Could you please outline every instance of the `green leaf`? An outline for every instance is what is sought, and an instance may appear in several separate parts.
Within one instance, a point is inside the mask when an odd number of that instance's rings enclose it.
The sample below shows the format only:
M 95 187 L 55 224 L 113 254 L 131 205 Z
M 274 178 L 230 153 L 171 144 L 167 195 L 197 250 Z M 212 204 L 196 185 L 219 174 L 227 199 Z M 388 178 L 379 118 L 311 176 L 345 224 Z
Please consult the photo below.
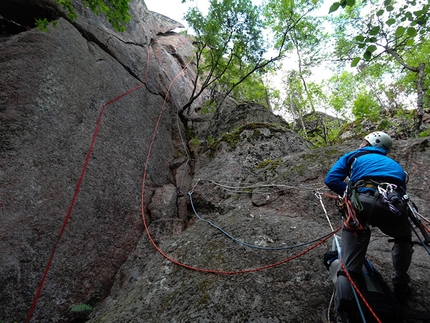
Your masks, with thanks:
M 312 2 L 315 6 L 318 2 L 318 0 L 312 0 Z
M 351 65 L 351 67 L 356 67 L 361 59 L 360 57 L 355 57 L 352 62 Z
M 413 21 L 414 19 L 414 18 L 411 12 L 406 12 L 404 16 L 410 21 Z
M 397 21 L 393 18 L 391 18 L 387 20 L 386 23 L 388 26 L 394 25 L 393 24 Z
M 413 39 L 409 39 L 406 44 L 408 46 L 413 46 L 415 42 L 416 41 L 412 38 Z
M 424 17 L 420 17 L 422 18 L 418 18 L 416 21 L 417 24 L 421 26 L 425 26 L 427 21 L 426 20 Z
M 406 28 L 402 26 L 400 26 L 396 29 L 395 34 L 396 35 L 394 36 L 399 37 L 403 36 L 406 30 Z
M 350 6 L 350 7 L 354 6 L 356 1 L 354 0 L 346 0 L 346 5 Z
M 425 13 L 424 10 L 417 10 L 419 11 L 414 11 L 414 15 L 417 17 L 421 16 Z
M 334 2 L 331 6 L 329 10 L 329 14 L 336 11 L 339 8 L 340 4 L 339 2 Z
M 367 51 L 363 54 L 363 58 L 366 60 L 370 60 L 372 56 L 372 53 Z
M 394 7 L 391 5 L 390 5 L 386 7 L 386 9 L 389 13 L 390 12 L 394 10 Z
M 356 41 L 361 42 L 362 42 L 366 39 L 365 38 L 363 35 L 360 35 L 356 36 Z
M 376 45 L 372 45 L 368 46 L 368 47 L 366 51 L 372 53 L 376 51 L 377 49 Z
M 391 5 L 389 4 L 393 1 L 391 0 L 385 0 L 384 3 L 385 8 L 386 6 Z
M 369 32 L 369 35 L 373 35 L 373 36 L 378 34 L 380 31 L 380 27 L 378 26 L 373 27 Z
M 376 15 L 378 16 L 382 16 L 383 15 L 385 11 L 382 9 L 378 11 L 377 11 Z
M 408 28 L 407 29 L 407 34 L 411 37 L 415 37 L 417 34 L 417 30 L 415 28 L 411 27 L 410 27 Z

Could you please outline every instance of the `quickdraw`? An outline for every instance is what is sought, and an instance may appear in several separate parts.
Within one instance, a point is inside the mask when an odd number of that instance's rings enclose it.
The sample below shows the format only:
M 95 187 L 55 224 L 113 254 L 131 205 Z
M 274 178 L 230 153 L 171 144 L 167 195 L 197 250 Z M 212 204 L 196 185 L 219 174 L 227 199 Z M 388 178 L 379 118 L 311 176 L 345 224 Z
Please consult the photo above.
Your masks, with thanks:
M 397 187 L 397 185 L 389 183 L 382 183 L 378 184 L 378 191 L 380 195 L 382 198 L 382 202 L 388 204 L 390 211 L 394 214 L 398 216 L 401 216 L 401 212 L 395 207 L 395 204 L 397 204 L 401 202 L 400 198 L 397 192 L 396 193 Z

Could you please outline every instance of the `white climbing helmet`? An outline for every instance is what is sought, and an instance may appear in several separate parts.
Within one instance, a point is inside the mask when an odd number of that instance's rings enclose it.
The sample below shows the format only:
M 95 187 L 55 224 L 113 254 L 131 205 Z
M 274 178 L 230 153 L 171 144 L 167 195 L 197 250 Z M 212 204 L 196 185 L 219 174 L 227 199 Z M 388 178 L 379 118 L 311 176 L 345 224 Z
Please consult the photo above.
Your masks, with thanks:
M 377 131 L 379 132 L 373 132 L 364 137 L 364 139 L 370 143 L 373 147 L 383 148 L 384 149 L 388 152 L 391 148 L 393 143 L 391 137 L 385 133 L 383 132 Z

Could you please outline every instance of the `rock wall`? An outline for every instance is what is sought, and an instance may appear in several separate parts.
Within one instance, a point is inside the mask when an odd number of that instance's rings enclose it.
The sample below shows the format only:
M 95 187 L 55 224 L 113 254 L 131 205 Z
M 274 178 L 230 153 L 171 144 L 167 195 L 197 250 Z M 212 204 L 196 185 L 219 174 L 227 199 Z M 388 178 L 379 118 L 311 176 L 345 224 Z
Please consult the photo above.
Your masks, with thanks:
M 360 140 L 334 147 L 311 150 L 292 132 L 258 124 L 250 124 L 238 130 L 239 138 L 233 146 L 227 136 L 214 147 L 200 154 L 195 167 L 194 181 L 196 185 L 189 194 L 195 213 L 195 223 L 183 232 L 156 245 L 172 260 L 156 254 L 150 261 L 142 256 L 142 248 L 148 237 L 143 237 L 140 246 L 120 270 L 117 277 L 130 276 L 131 268 L 140 268 L 140 277 L 122 289 L 117 289 L 92 313 L 90 322 L 214 322 L 319 322 L 323 309 L 329 306 L 333 288 L 322 260 L 323 253 L 331 248 L 332 239 L 305 253 L 314 244 L 300 245 L 328 234 L 331 230 L 327 215 L 334 228 L 340 227 L 341 220 L 330 194 L 323 186 L 324 176 L 339 156 L 359 146 Z M 409 193 L 423 214 L 429 214 L 428 199 L 425 193 L 429 178 L 429 138 L 395 142 L 392 157 L 400 161 L 411 176 Z M 405 307 L 424 311 L 429 309 L 429 280 L 426 273 L 430 266 L 430 259 L 424 248 L 416 246 L 412 265 L 410 269 L 413 292 Z M 374 228 L 367 256 L 389 285 L 392 270 L 390 249 L 392 244 L 378 229 Z M 182 264 L 177 266 L 172 259 Z M 316 193 L 322 194 L 320 200 Z
M 133 20 L 125 34 L 116 33 L 100 18 L 79 6 L 77 20 L 71 23 L 51 1 L 7 2 L 1 3 L 2 15 L 15 27 L 2 34 L 0 45 L 0 211 L 0 322 L 25 322 L 54 246 L 58 246 L 30 322 L 84 322 L 89 312 L 70 310 L 79 304 L 94 308 L 89 320 L 95 322 L 317 322 L 322 309 L 328 306 L 332 291 L 332 285 L 322 264 L 322 254 L 330 248 L 331 240 L 296 258 L 310 246 L 287 248 L 322 236 L 330 232 L 322 201 L 334 226 L 339 226 L 340 220 L 332 199 L 324 195 L 320 201 L 314 193 L 330 193 L 322 187 L 325 174 L 338 157 L 360 143 L 352 140 L 336 147 L 313 149 L 280 118 L 258 105 L 229 100 L 215 112 L 201 113 L 205 96 L 184 111 L 195 74 L 194 65 L 188 64 L 193 54 L 192 42 L 183 35 L 168 32 L 178 23 L 149 12 L 142 1 L 132 1 Z M 423 214 L 429 214 L 427 190 L 430 154 L 428 138 L 394 142 L 393 155 L 410 173 L 410 194 Z M 428 269 L 430 261 L 423 248 L 416 246 L 411 273 L 414 292 L 408 304 L 418 309 L 427 309 L 430 302 Z M 390 245 L 382 234 L 375 229 L 368 256 L 387 281 L 391 272 Z M 58 27 L 47 32 L 17 27 L 27 25 L 30 20 L 20 21 L 16 4 L 27 5 L 42 18 L 45 13 L 58 19 Z M 142 222 L 142 205 L 148 228 L 149 236 Z M 59 236 L 68 213 L 69 218 L 60 241 Z M 88 154 L 97 128 L 93 151 Z M 256 246 L 281 250 L 265 250 Z
M 93 306 L 109 293 L 115 274 L 142 236 L 141 203 L 142 176 L 155 126 L 160 119 L 147 170 L 146 205 L 150 205 L 151 197 L 164 187 L 176 187 L 175 168 L 184 163 L 184 150 L 178 139 L 183 127 L 177 120 L 177 110 L 184 105 L 191 86 L 192 68 L 185 74 L 180 72 L 193 55 L 193 48 L 190 40 L 181 35 L 169 33 L 178 23 L 149 12 L 142 1 L 132 1 L 134 17 L 127 33 L 119 34 L 86 9 L 78 7 L 78 19 L 72 23 L 65 19 L 63 14 L 51 1 L 27 2 L 2 1 L 2 18 L 17 29 L 8 29 L 2 33 L 0 45 L 0 181 L 0 322 L 23 322 L 29 311 L 45 269 L 59 237 L 66 215 L 70 217 L 56 251 L 33 316 L 33 322 L 50 322 L 71 321 L 75 316 L 69 311 L 74 305 L 89 304 Z M 20 20 L 16 12 L 54 13 L 59 25 L 45 33 L 33 28 L 17 28 L 29 24 L 29 20 Z M 154 216 L 163 235 L 184 227 L 186 221 L 170 214 Z M 93 138 L 95 142 L 84 174 L 82 174 Z M 170 86 L 169 99 L 164 100 Z M 81 175 L 83 180 L 76 193 Z M 97 138 L 93 137 L 98 128 Z

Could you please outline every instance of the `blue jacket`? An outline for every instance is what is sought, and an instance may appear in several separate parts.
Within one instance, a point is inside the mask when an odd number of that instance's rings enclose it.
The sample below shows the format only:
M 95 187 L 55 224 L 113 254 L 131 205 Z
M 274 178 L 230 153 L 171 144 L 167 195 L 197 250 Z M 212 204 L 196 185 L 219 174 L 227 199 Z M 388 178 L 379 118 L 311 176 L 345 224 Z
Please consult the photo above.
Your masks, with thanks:
M 383 149 L 370 146 L 367 146 L 348 153 L 342 156 L 333 166 L 327 175 L 324 182 L 330 189 L 340 195 L 343 195 L 347 185 L 344 181 L 349 175 L 352 185 L 361 179 L 377 179 L 400 185 L 406 190 L 406 174 L 402 167 L 394 160 L 386 156 L 386 151 Z M 374 153 L 369 153 L 354 158 L 354 155 L 363 151 L 377 151 Z M 348 167 L 348 162 L 351 166 L 351 175 Z

